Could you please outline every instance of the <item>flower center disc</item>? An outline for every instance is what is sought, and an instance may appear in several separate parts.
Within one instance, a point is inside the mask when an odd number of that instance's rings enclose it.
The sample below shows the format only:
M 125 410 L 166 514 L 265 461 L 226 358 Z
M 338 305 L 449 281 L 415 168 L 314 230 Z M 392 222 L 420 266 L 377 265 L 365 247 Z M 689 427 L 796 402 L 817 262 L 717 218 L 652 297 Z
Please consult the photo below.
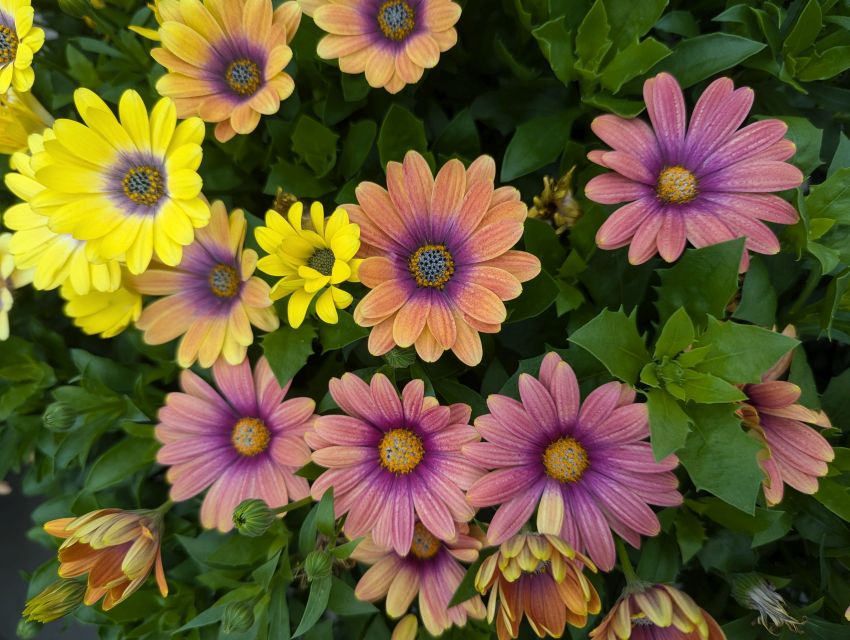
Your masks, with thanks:
M 165 194 L 165 186 L 163 177 L 158 169 L 149 165 L 140 165 L 129 168 L 122 181 L 122 185 L 125 195 L 134 203 L 139 205 L 154 206 Z
M 549 476 L 563 483 L 573 483 L 579 480 L 589 465 L 589 460 L 586 450 L 576 439 L 565 437 L 557 440 L 549 445 L 544 452 L 542 457 L 545 470 Z
M 256 456 L 267 449 L 270 439 L 270 432 L 261 419 L 254 418 L 241 418 L 233 428 L 231 439 L 233 445 L 239 454 L 243 456 L 250 457 Z
M 443 289 L 454 273 L 455 267 L 452 255 L 443 244 L 429 244 L 421 247 L 409 257 L 408 266 L 410 272 L 419 287 L 425 287 Z
M 698 184 L 695 175 L 684 167 L 676 165 L 664 168 L 658 176 L 656 188 L 657 197 L 662 201 L 669 204 L 683 204 L 691 201 L 698 195 Z
M 231 298 L 236 295 L 238 290 L 240 281 L 238 272 L 232 266 L 224 264 L 218 264 L 211 271 L 208 279 L 210 288 L 214 295 L 220 298 Z
M 436 555 L 440 548 L 440 541 L 424 527 L 421 522 L 417 522 L 414 528 L 414 532 L 411 547 L 411 553 L 417 558 L 423 560 L 431 558 Z
M 379 448 L 380 464 L 392 473 L 399 475 L 407 474 L 414 470 L 422 460 L 424 456 L 424 447 L 420 437 L 408 429 L 398 428 L 387 432 L 380 441 Z
M 324 248 L 316 250 L 312 256 L 307 260 L 307 266 L 319 272 L 324 276 L 331 276 L 335 261 L 335 257 L 333 251 L 330 249 Z
M 15 33 L 8 27 L 4 25 L 0 25 L 0 66 L 14 61 L 16 56 L 19 41 Z
M 387 38 L 394 41 L 402 41 L 412 32 L 415 26 L 414 15 L 413 10 L 405 0 L 389 0 L 380 6 L 377 17 L 379 27 L 383 35 Z
M 241 58 L 231 63 L 226 70 L 225 77 L 229 87 L 235 92 L 242 96 L 251 96 L 257 91 L 261 84 L 260 71 L 258 65 L 254 62 L 246 58 Z

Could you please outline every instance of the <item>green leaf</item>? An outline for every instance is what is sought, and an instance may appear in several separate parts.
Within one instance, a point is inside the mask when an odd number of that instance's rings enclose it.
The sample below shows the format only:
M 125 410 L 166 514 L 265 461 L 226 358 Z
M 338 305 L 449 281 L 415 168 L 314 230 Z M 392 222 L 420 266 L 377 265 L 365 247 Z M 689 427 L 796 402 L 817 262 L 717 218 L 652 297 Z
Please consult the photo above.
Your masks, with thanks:
M 327 489 L 316 507 L 317 514 L 316 517 L 316 525 L 319 532 L 329 537 L 334 537 L 336 533 L 336 525 L 334 511 L 334 507 L 333 486 Z
M 646 393 L 648 410 L 652 449 L 656 460 L 661 460 L 680 449 L 684 445 L 690 430 L 691 419 L 680 406 L 679 402 L 666 391 L 659 389 L 651 389 Z
M 804 175 L 809 176 L 822 162 L 820 157 L 823 135 L 823 131 L 816 127 L 808 118 L 793 116 L 776 116 L 776 118 L 786 123 L 788 127 L 785 137 L 795 144 L 796 152 L 789 162 L 800 168 Z
M 402 161 L 407 151 L 414 150 L 427 155 L 428 145 L 423 122 L 407 109 L 394 102 L 390 107 L 381 125 L 377 142 L 381 164 L 384 168 L 389 161 Z
M 684 308 L 699 327 L 704 324 L 706 313 L 720 318 L 725 314 L 725 310 L 738 288 L 738 269 L 744 245 L 744 239 L 737 239 L 699 249 L 688 249 L 677 263 L 670 268 L 658 271 L 662 285 L 658 290 L 658 298 L 656 305 L 661 320 L 666 321 L 677 309 Z
M 555 161 L 562 152 L 569 137 L 574 116 L 573 112 L 561 112 L 556 114 L 537 117 L 519 125 L 507 146 L 503 159 L 501 174 L 501 182 L 507 182 L 535 171 Z
M 436 378 L 432 380 L 433 387 L 441 397 L 445 403 L 463 403 L 471 406 L 473 418 L 488 413 L 488 411 L 485 399 L 476 391 L 452 378 Z
M 274 194 L 279 186 L 300 198 L 318 198 L 334 190 L 334 184 L 330 180 L 316 177 L 314 173 L 306 167 L 280 159 L 277 163 L 273 164 L 263 191 L 267 194 Z
M 644 111 L 645 105 L 643 101 L 635 100 L 631 100 L 615 97 L 605 92 L 599 91 L 592 94 L 582 96 L 582 102 L 593 107 L 616 114 L 625 118 L 632 118 Z
M 600 81 L 603 87 L 615 93 L 628 81 L 641 75 L 651 69 L 663 59 L 672 53 L 668 47 L 653 38 L 648 38 L 640 42 L 634 42 L 618 53 L 604 69 L 600 76 Z M 633 3 L 638 6 L 643 3 Z
M 821 53 L 816 54 L 810 58 L 808 63 L 797 73 L 797 77 L 803 81 L 808 81 L 825 80 L 833 77 L 841 73 L 850 68 L 850 45 L 833 47 Z
M 296 122 L 292 137 L 292 149 L 315 173 L 318 178 L 326 176 L 336 164 L 337 151 L 336 146 L 338 136 L 327 127 L 309 116 L 303 115 Z
M 96 88 L 101 84 L 101 80 L 95 67 L 89 59 L 89 58 L 75 48 L 70 43 L 66 45 L 66 57 L 68 64 L 68 74 L 83 87 Z
M 635 384 L 642 368 L 650 359 L 644 340 L 638 331 L 634 312 L 629 316 L 621 309 L 615 312 L 605 309 L 601 313 L 572 334 L 568 339 L 589 352 L 606 367 L 612 375 L 630 384 Z
M 653 358 L 657 359 L 664 356 L 672 357 L 684 350 L 692 344 L 695 338 L 695 328 L 685 308 L 678 308 L 670 317 L 665 324 L 656 342 Z
M 760 257 L 753 255 L 750 259 L 750 264 L 744 280 L 740 302 L 733 314 L 734 318 L 764 326 L 774 326 L 777 304 L 777 295 L 771 283 L 769 274 L 764 262 Z
M 332 576 L 324 576 L 313 580 L 310 586 L 309 597 L 302 617 L 295 631 L 292 635 L 292 638 L 297 638 L 304 634 L 313 628 L 327 608 L 332 586 Z
M 338 559 L 345 559 L 349 558 L 358 545 L 363 541 L 364 537 L 362 536 L 351 540 L 350 540 L 342 545 L 336 546 L 329 549 L 329 553 L 334 557 Z
M 574 63 L 572 41 L 572 32 L 568 30 L 565 24 L 565 16 L 561 15 L 535 28 L 531 33 L 537 41 L 541 51 L 551 67 L 556 77 L 563 83 L 567 83 L 576 78 Z
M 683 563 L 686 563 L 700 550 L 707 539 L 705 529 L 700 519 L 691 511 L 681 507 L 677 512 L 675 523 L 676 537 Z
M 352 587 L 336 577 L 332 577 L 332 585 L 327 605 L 328 609 L 341 616 L 346 616 L 369 615 L 377 613 L 378 609 L 372 604 L 358 599 L 355 595 Z
M 556 273 L 560 268 L 566 257 L 566 248 L 552 226 L 540 219 L 529 218 L 525 222 L 523 239 L 526 251 L 538 257 L 544 269 L 551 273 Z
M 480 138 L 473 118 L 469 109 L 462 109 L 442 131 L 433 143 L 433 148 L 436 153 L 440 153 L 446 156 L 459 156 L 467 158 L 474 158 L 480 154 Z
M 820 478 L 818 490 L 814 495 L 815 499 L 846 522 L 850 522 L 850 487 L 841 484 L 832 478 Z
M 160 445 L 156 440 L 130 437 L 120 442 L 97 459 L 89 471 L 85 484 L 86 490 L 95 492 L 127 480 L 130 475 L 142 469 L 149 467 L 153 461 Z
M 552 305 L 560 292 L 557 282 L 544 270 L 538 276 L 522 285 L 522 293 L 517 299 L 508 303 L 508 316 L 507 323 L 512 323 L 538 316 Z
M 699 35 L 699 26 L 692 13 L 682 10 L 676 10 L 665 13 L 655 25 L 655 29 L 664 31 L 687 38 L 692 38 Z
M 843 168 L 850 168 L 850 139 L 843 133 L 839 135 L 839 142 L 829 167 L 827 175 L 830 177 L 839 170 Z
M 610 38 L 618 49 L 625 49 L 649 31 L 661 16 L 668 4 L 668 0 L 605 0 L 605 6 L 610 26 Z
M 659 536 L 647 539 L 641 547 L 640 558 L 636 570 L 639 577 L 647 582 L 661 583 L 674 581 L 680 570 L 679 555 L 669 552 L 673 542 L 672 537 L 663 533 Z
M 747 38 L 725 33 L 716 32 L 681 41 L 675 48 L 672 54 L 660 62 L 652 72 L 666 71 L 674 75 L 683 88 L 689 87 L 720 72 L 735 66 L 764 49 L 767 45 Z
M 269 363 L 271 368 L 281 385 L 287 384 L 304 365 L 309 357 L 313 352 L 312 342 L 317 335 L 313 325 L 305 324 L 297 329 L 287 326 L 282 326 L 277 330 L 265 336 L 262 343 L 263 351 Z
M 713 318 L 709 318 L 709 323 L 705 332 L 697 339 L 696 347 L 709 347 L 706 357 L 694 366 L 695 370 L 716 375 L 730 382 L 738 384 L 760 382 L 761 376 L 783 356 L 798 345 L 799 341 L 779 333 L 756 326 L 740 324 L 732 322 L 721 322 Z
M 608 37 L 610 29 L 603 0 L 596 0 L 579 27 L 576 36 L 575 51 L 578 57 L 578 70 L 587 72 L 583 74 L 591 77 L 595 76 L 601 62 L 607 52 L 611 47 L 613 43 Z
M 322 347 L 322 354 L 335 350 L 340 349 L 367 336 L 369 332 L 368 328 L 361 327 L 355 322 L 351 313 L 343 310 L 338 310 L 338 322 L 334 324 L 321 323 L 318 330 L 319 341 Z
M 736 386 L 716 376 L 691 370 L 683 370 L 683 379 L 680 384 L 684 391 L 686 400 L 702 404 L 721 404 L 745 400 L 747 396 Z
M 362 167 L 372 149 L 377 131 L 377 124 L 370 119 L 357 122 L 353 122 L 349 127 L 348 133 L 343 142 L 339 162 L 340 170 L 346 179 L 353 177 Z
M 693 421 L 694 428 L 688 437 L 685 447 L 678 452 L 678 457 L 697 488 L 710 492 L 729 504 L 749 514 L 753 514 L 763 474 L 757 462 L 757 455 L 763 447 L 759 442 L 745 434 L 735 413 L 738 405 L 689 405 L 688 412 Z
M 850 168 L 840 168 L 823 182 L 817 185 L 812 186 L 806 200 L 806 205 L 810 218 L 829 218 L 843 224 L 850 224 Z
M 815 41 L 822 26 L 822 17 L 820 5 L 818 0 L 809 0 L 796 21 L 791 31 L 784 40 L 782 46 L 783 52 L 787 55 L 793 55 L 803 51 L 811 46 Z

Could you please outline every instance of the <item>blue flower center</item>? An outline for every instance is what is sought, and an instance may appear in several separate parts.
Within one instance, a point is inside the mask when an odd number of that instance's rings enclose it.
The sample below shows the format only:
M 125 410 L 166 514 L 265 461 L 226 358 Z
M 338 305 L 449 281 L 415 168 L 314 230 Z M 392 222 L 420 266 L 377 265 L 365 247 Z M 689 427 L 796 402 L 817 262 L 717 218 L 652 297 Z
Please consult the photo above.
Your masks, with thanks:
M 19 41 L 16 35 L 8 26 L 0 25 L 0 65 L 4 65 L 14 61 L 16 56 Z
M 231 63 L 226 70 L 225 76 L 229 87 L 236 93 L 241 96 L 251 96 L 259 89 L 261 82 L 260 70 L 257 64 L 253 61 L 246 58 L 241 58 Z
M 405 0 L 389 0 L 381 5 L 378 12 L 378 21 L 379 27 L 384 36 L 389 39 L 395 41 L 400 41 L 405 39 L 413 30 L 415 26 L 414 15 L 413 10 Z
M 224 264 L 217 264 L 211 271 L 208 279 L 210 288 L 213 294 L 220 298 L 231 298 L 235 296 L 238 291 L 240 280 L 239 275 L 236 270 L 232 266 Z
M 409 271 L 416 281 L 417 286 L 442 289 L 451 278 L 455 270 L 455 265 L 452 255 L 443 244 L 428 244 L 421 247 L 414 252 L 409 259 L 408 264 Z
M 165 194 L 165 182 L 161 173 L 157 168 L 149 165 L 132 166 L 126 173 L 122 181 L 123 190 L 127 198 L 137 205 L 155 206 Z
M 316 250 L 312 256 L 308 259 L 307 264 L 310 268 L 314 269 L 324 276 L 331 276 L 335 261 L 335 257 L 333 251 L 330 249 L 324 248 Z

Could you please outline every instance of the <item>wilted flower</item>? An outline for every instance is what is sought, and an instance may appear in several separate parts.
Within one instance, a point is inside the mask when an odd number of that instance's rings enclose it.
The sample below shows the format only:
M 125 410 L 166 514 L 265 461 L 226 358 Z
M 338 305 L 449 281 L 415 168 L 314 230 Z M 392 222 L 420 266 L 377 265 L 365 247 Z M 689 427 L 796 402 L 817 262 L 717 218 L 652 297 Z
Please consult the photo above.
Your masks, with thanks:
M 250 537 L 257 537 L 263 535 L 271 526 L 275 520 L 275 514 L 263 500 L 251 498 L 243 501 L 237 506 L 233 513 L 233 523 L 235 528 L 243 535 Z
M 272 209 L 278 213 L 285 216 L 293 205 L 298 202 L 298 198 L 294 195 L 286 191 L 282 188 L 278 186 L 273 203 Z
M 796 619 L 787 612 L 785 599 L 776 591 L 774 586 L 759 574 L 753 573 L 737 576 L 733 581 L 733 587 L 732 594 L 741 606 L 756 611 L 758 615 L 758 622 L 771 633 L 776 634 L 784 628 L 787 628 L 794 632 L 799 632 L 799 627 L 806 621 Z
M 86 586 L 81 582 L 69 580 L 58 580 L 49 585 L 37 595 L 27 601 L 23 614 L 26 620 L 32 622 L 47 623 L 58 619 L 72 612 L 83 602 Z
M 566 230 L 573 227 L 582 214 L 581 207 L 573 195 L 572 186 L 573 177 L 576 167 L 574 166 L 557 181 L 548 176 L 544 176 L 544 191 L 538 196 L 534 196 L 533 200 L 534 206 L 529 209 L 528 214 L 529 218 L 541 219 L 553 225 L 557 234 L 561 234 Z

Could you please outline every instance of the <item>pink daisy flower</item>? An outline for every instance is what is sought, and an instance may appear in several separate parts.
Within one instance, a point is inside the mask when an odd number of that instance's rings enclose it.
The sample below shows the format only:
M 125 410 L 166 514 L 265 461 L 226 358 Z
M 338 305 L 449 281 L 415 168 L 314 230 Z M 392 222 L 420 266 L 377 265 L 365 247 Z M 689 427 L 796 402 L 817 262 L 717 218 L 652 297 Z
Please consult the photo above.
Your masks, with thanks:
M 639 119 L 625 119 L 612 115 L 598 116 L 590 127 L 613 151 L 595 150 L 587 154 L 591 161 L 614 171 L 594 178 L 586 185 L 586 197 L 603 204 L 630 203 L 614 212 L 597 232 L 596 240 L 599 248 L 614 249 L 629 245 L 629 262 L 643 264 L 658 252 L 667 263 L 678 259 L 688 240 L 697 248 L 745 236 L 747 250 L 770 255 L 779 252 L 779 240 L 762 221 L 791 224 L 799 218 L 794 206 L 770 193 L 798 187 L 804 179 L 800 170 L 784 161 L 794 155 L 795 145 L 784 137 L 788 125 L 777 119 L 760 120 L 739 130 L 753 104 L 754 92 L 746 87 L 735 89 L 731 78 L 716 79 L 699 98 L 687 126 L 685 100 L 681 89 L 673 75 L 662 73 L 644 83 L 644 97 L 652 127 Z M 745 252 L 741 267 L 745 269 L 749 259 Z
M 646 438 L 649 434 L 646 404 L 634 404 L 635 392 L 628 386 L 613 381 L 592 391 L 582 404 L 576 378 L 570 366 L 555 353 L 548 353 L 541 365 L 539 379 L 525 373 L 519 377 L 520 402 L 502 395 L 491 395 L 487 402 L 491 413 L 476 418 L 475 427 L 487 442 L 471 442 L 462 449 L 469 460 L 494 470 L 474 483 L 466 495 L 473 507 L 499 505 L 488 530 L 488 541 L 495 545 L 505 541 L 522 528 L 538 505 L 537 531 L 559 536 L 578 551 L 589 555 L 595 564 L 608 572 L 615 564 L 615 548 L 611 529 L 635 547 L 640 547 L 640 535 L 658 535 L 661 524 L 648 505 L 675 506 L 682 502 L 673 470 L 679 462 L 674 455 L 656 463 Z
M 463 493 L 485 470 L 463 457 L 462 445 L 480 439 L 469 423 L 471 408 L 464 404 L 440 405 L 435 398 L 424 396 L 424 382 L 412 379 L 405 387 L 401 398 L 389 379 L 382 374 L 373 375 L 369 384 L 348 372 L 339 379 L 332 379 L 329 386 L 331 395 L 344 414 L 319 417 L 305 437 L 313 451 L 312 460 L 328 469 L 312 485 L 312 496 L 318 500 L 333 486 L 336 517 L 346 514 L 345 533 L 352 539 L 370 532 L 376 544 L 404 556 L 410 551 L 414 535 L 415 515 L 439 540 L 452 541 L 456 535 L 456 522 L 468 522 L 475 513 Z
M 303 439 L 314 418 L 315 401 L 306 397 L 284 400 L 290 384 L 280 387 L 265 358 L 260 358 L 252 373 L 248 360 L 235 367 L 219 360 L 212 369 L 218 391 L 188 369 L 181 374 L 182 392 L 168 393 L 165 406 L 160 409 L 155 435 L 164 445 L 157 454 L 157 462 L 170 466 L 166 477 L 172 485 L 170 496 L 173 501 L 187 500 L 210 487 L 202 506 L 200 516 L 202 526 L 226 532 L 233 528 L 232 513 L 238 504 L 249 498 L 261 498 L 273 509 L 310 495 L 307 480 L 293 474 L 310 460 L 310 452 Z

